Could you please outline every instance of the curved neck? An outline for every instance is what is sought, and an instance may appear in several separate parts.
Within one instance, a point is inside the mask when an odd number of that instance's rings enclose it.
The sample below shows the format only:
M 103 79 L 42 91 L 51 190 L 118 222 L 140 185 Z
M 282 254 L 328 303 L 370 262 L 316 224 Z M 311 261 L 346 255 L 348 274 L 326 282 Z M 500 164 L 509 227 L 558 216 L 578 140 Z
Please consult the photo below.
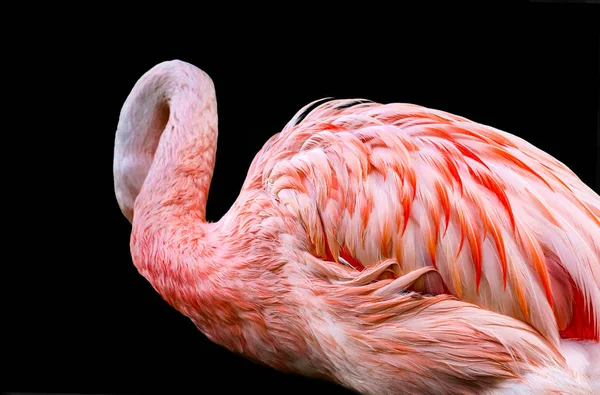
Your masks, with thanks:
M 116 135 L 114 170 L 117 200 L 125 216 L 132 222 L 134 217 L 150 215 L 154 213 L 173 215 L 193 215 L 204 222 L 207 196 L 214 168 L 217 137 L 217 115 L 215 91 L 212 81 L 204 72 L 192 65 L 178 61 L 160 63 L 149 71 L 138 81 L 123 106 Z
M 203 101 L 192 105 L 186 94 L 172 99 L 170 117 L 156 150 L 153 161 L 135 204 L 135 215 L 141 217 L 156 214 L 181 217 L 193 215 L 196 220 L 205 221 L 206 205 L 215 162 L 217 132 L 216 101 Z

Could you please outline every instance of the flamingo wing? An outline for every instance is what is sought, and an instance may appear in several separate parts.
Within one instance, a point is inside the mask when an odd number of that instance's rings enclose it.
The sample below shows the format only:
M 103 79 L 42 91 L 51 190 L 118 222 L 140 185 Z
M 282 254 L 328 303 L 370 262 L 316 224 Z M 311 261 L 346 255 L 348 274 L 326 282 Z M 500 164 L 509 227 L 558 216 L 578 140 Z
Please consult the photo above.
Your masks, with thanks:
M 311 253 L 335 264 L 346 264 L 358 271 L 387 259 L 397 260 L 403 274 L 431 266 L 441 275 L 424 277 L 413 284 L 414 290 L 429 293 L 450 293 L 461 299 L 527 322 L 556 344 L 560 337 L 599 340 L 600 321 L 600 198 L 561 162 L 518 137 L 444 112 L 409 104 L 380 104 L 358 100 L 334 100 L 307 106 L 294 117 L 281 133 L 270 139 L 252 163 L 245 187 L 265 187 L 303 224 L 311 241 Z

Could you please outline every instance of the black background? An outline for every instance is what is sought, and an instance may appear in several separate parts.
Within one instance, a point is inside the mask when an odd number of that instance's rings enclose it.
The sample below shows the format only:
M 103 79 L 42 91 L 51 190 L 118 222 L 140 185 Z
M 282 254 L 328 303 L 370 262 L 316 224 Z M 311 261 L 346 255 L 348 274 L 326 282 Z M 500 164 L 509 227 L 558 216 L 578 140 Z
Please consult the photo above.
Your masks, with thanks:
M 525 10 L 519 22 L 506 20 L 490 33 L 474 28 L 463 34 L 450 34 L 452 24 L 428 36 L 429 25 L 416 30 L 375 33 L 356 24 L 337 30 L 322 26 L 323 21 L 305 22 L 316 35 L 286 35 L 274 29 L 259 34 L 252 26 L 230 37 L 222 25 L 200 39 L 155 41 L 136 31 L 118 32 L 118 40 L 101 35 L 71 44 L 60 73 L 47 78 L 62 90 L 53 90 L 47 105 L 60 108 L 44 119 L 53 133 L 39 139 L 35 155 L 44 164 L 28 175 L 30 192 L 22 192 L 24 204 L 17 206 L 25 228 L 17 234 L 25 247 L 16 262 L 26 273 L 8 285 L 14 287 L 9 304 L 16 317 L 8 322 L 12 333 L 7 337 L 3 389 L 14 391 L 41 391 L 115 393 L 144 393 L 152 391 L 212 393 L 236 391 L 274 393 L 289 390 L 347 393 L 331 384 L 286 375 L 255 365 L 212 344 L 184 317 L 166 304 L 136 271 L 129 256 L 129 224 L 121 214 L 113 193 L 112 166 L 114 135 L 121 106 L 138 77 L 161 60 L 183 59 L 205 70 L 215 81 L 219 112 L 219 136 L 217 162 L 208 203 L 207 220 L 217 221 L 235 200 L 254 154 L 305 104 L 321 97 L 364 98 L 380 102 L 409 102 L 448 111 L 521 136 L 564 162 L 586 183 L 597 190 L 599 42 L 598 32 L 584 27 L 594 20 L 586 16 L 590 9 L 533 7 Z M 64 116 L 65 98 L 70 99 L 71 119 Z

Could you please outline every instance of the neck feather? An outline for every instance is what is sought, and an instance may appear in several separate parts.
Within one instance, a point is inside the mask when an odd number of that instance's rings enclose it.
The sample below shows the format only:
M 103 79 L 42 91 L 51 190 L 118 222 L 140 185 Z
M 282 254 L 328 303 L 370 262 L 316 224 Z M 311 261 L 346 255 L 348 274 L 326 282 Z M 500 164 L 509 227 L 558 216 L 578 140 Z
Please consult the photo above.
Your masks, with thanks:
M 114 168 L 116 196 L 122 211 L 132 224 L 130 247 L 133 261 L 139 271 L 170 304 L 191 318 L 208 333 L 213 333 L 211 317 L 220 316 L 214 310 L 228 299 L 219 291 L 223 286 L 222 281 L 232 277 L 222 255 L 227 252 L 227 245 L 220 240 L 219 223 L 208 224 L 205 217 L 206 203 L 215 161 L 217 134 L 216 98 L 212 81 L 204 72 L 186 63 L 175 61 L 158 64 L 138 81 L 123 106 L 116 135 Z

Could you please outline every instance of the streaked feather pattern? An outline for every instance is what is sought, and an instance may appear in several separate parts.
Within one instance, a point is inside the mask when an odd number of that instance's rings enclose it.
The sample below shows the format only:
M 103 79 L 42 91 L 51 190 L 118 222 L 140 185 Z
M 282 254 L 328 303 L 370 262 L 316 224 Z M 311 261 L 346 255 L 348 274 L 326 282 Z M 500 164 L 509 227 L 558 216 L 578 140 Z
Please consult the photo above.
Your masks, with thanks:
M 418 284 L 415 289 L 423 292 L 442 293 L 445 289 L 459 298 L 530 323 L 556 346 L 560 337 L 558 329 L 567 337 L 598 340 L 600 299 L 600 199 L 559 161 L 516 136 L 444 112 L 408 104 L 381 104 L 349 100 L 332 100 L 319 105 L 297 121 L 298 116 L 258 154 L 250 169 L 245 188 L 255 187 L 262 183 L 303 223 L 313 243 L 315 255 L 340 262 L 342 248 L 366 268 L 388 258 L 397 259 L 403 274 L 428 266 L 438 269 L 441 277 Z

